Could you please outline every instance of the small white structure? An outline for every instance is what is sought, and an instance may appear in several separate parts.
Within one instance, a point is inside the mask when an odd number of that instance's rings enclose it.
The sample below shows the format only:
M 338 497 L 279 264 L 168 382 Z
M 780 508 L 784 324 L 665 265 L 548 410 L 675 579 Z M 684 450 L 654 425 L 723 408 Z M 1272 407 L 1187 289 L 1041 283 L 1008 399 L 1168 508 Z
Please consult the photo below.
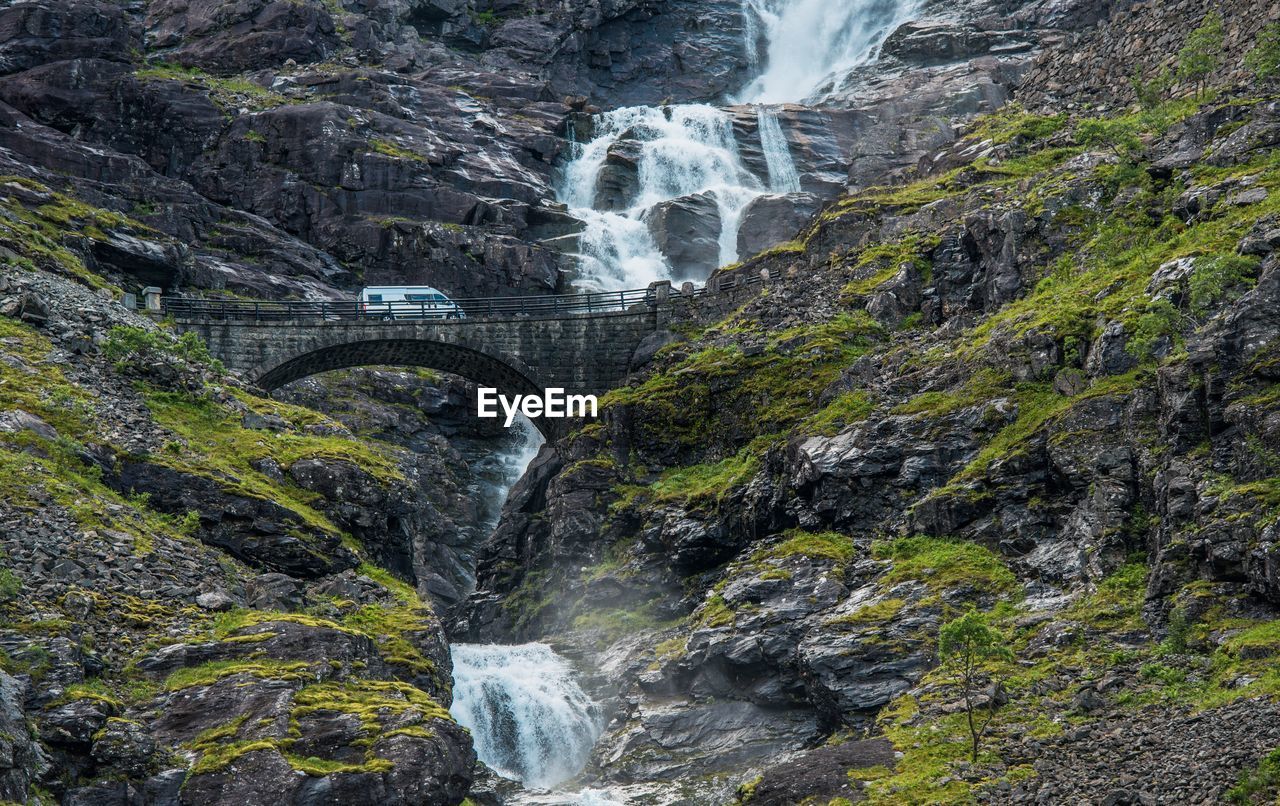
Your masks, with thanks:
M 390 320 L 452 319 L 466 319 L 466 312 L 436 288 L 424 286 L 377 286 L 363 288 L 360 299 L 361 316 Z

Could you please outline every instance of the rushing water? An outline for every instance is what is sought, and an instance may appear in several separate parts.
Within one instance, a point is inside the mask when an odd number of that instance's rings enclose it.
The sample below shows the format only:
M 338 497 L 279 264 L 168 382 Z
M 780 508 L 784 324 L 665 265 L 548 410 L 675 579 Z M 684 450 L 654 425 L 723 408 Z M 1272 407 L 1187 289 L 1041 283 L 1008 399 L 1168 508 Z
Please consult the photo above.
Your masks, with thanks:
M 580 773 L 602 728 L 599 710 L 578 684 L 571 666 L 546 645 L 537 643 L 514 646 L 454 644 L 453 648 L 454 701 L 451 711 L 457 721 L 471 730 L 477 754 L 484 763 L 499 774 L 535 789 L 550 789 Z
M 659 279 L 698 280 L 687 267 L 670 265 L 646 223 L 659 204 L 701 193 L 714 200 L 719 219 L 718 258 L 722 265 L 737 260 L 737 235 L 745 208 L 762 194 L 798 192 L 803 185 L 776 107 L 784 102 L 822 102 L 834 77 L 871 59 L 889 32 L 915 12 L 921 0 L 744 0 L 744 52 L 754 78 L 731 102 L 754 105 L 759 144 L 767 175 L 754 175 L 743 163 L 730 112 L 707 104 L 621 108 L 596 117 L 592 141 L 578 145 L 557 186 L 560 198 L 585 225 L 579 244 L 579 286 L 592 291 L 639 287 Z M 454 644 L 454 717 L 471 730 L 479 758 L 493 770 L 534 790 L 553 789 L 580 774 L 602 729 L 599 709 L 578 684 L 571 666 L 543 643 L 513 646 Z M 605 806 L 627 802 L 626 794 L 587 789 L 573 794 L 530 794 L 527 803 L 572 803 Z M 506 494 L 537 451 L 536 433 L 531 428 L 521 447 L 500 458 Z M 610 149 L 616 149 L 615 162 L 634 162 L 635 185 L 601 198 L 602 175 L 610 169 Z
M 921 4 L 918 0 L 743 0 L 747 59 L 760 72 L 734 99 L 740 103 L 775 104 L 793 102 L 821 103 L 832 80 L 871 60 L 884 40 L 894 29 L 914 16 Z M 761 38 L 768 44 L 763 58 L 758 52 Z
M 793 193 L 801 190 L 801 178 L 775 108 L 784 102 L 821 101 L 832 78 L 872 58 L 886 35 L 914 12 L 920 0 L 743 0 L 744 53 L 755 78 L 732 100 L 738 104 L 755 104 L 759 141 L 767 166 L 767 176 L 755 176 L 742 162 L 730 112 L 706 104 L 622 108 L 596 117 L 592 141 L 576 146 L 574 156 L 561 175 L 558 196 L 586 226 L 579 239 L 578 286 L 585 291 L 641 287 L 657 280 L 703 280 L 688 266 L 672 265 L 646 223 L 660 204 L 697 194 L 708 194 L 714 201 L 719 218 L 718 263 L 725 266 L 738 260 L 737 235 L 745 209 L 755 199 L 767 193 Z M 601 178 L 609 167 L 610 150 L 615 150 L 623 162 L 635 160 L 637 188 L 625 188 L 621 205 L 615 194 L 600 199 Z

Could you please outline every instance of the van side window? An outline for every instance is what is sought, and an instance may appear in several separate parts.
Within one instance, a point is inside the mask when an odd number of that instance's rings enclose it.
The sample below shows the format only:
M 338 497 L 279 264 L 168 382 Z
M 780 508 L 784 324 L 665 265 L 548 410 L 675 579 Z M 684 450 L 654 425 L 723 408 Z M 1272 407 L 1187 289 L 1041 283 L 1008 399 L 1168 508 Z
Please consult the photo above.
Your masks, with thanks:
M 371 294 L 367 296 L 369 302 L 382 302 L 383 300 L 381 294 Z
M 424 294 L 406 294 L 404 298 L 408 301 L 415 301 L 424 302 L 430 300 L 430 295 Z

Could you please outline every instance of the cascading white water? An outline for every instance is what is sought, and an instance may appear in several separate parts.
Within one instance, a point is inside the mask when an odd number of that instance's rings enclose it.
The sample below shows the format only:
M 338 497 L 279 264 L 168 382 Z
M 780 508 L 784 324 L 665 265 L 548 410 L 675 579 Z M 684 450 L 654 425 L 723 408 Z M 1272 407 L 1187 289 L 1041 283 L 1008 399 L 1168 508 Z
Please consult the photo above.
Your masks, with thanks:
M 719 218 L 718 258 L 721 265 L 737 260 L 737 237 L 744 209 L 765 193 L 794 193 L 803 185 L 778 115 L 777 104 L 821 99 L 833 76 L 871 60 L 886 35 L 915 12 L 922 0 L 743 0 L 745 58 L 755 77 L 732 102 L 754 105 L 767 176 L 754 176 L 741 159 L 730 113 L 710 105 L 622 108 L 596 117 L 592 141 L 577 146 L 559 181 L 558 196 L 586 226 L 579 238 L 579 287 L 589 291 L 639 287 L 660 279 L 689 280 L 688 268 L 669 264 L 645 221 L 659 204 L 701 193 L 713 198 Z M 576 683 L 569 665 L 544 644 L 517 646 L 454 645 L 454 717 L 472 731 L 479 758 L 500 774 L 540 790 L 557 786 L 580 773 L 602 728 L 597 707 Z M 598 198 L 602 176 L 610 169 L 610 149 L 617 164 L 635 163 L 634 188 L 613 175 L 608 198 Z M 585 790 L 576 797 L 582 804 L 616 804 L 608 792 Z M 533 452 L 515 461 L 522 471 Z
M 757 118 L 762 149 L 769 173 L 770 187 L 774 192 L 792 193 L 801 191 L 801 182 L 794 160 L 777 116 L 777 110 L 768 106 L 762 105 L 757 108 Z
M 572 668 L 546 644 L 537 643 L 513 646 L 456 644 L 452 646 L 454 688 L 453 717 L 471 731 L 478 758 L 501 776 L 521 781 L 527 787 L 547 790 L 577 775 L 584 767 L 603 726 L 597 706 L 577 684 Z
M 748 63 L 762 64 L 757 44 L 762 34 L 768 45 L 761 72 L 737 95 L 736 102 L 770 104 L 824 100 L 826 86 L 832 79 L 865 63 L 875 56 L 882 42 L 894 29 L 914 16 L 921 5 L 920 0 L 742 0 Z
M 665 108 L 633 107 L 615 110 L 597 117 L 594 140 L 584 145 L 564 172 L 559 196 L 587 226 L 580 237 L 580 285 L 587 290 L 609 290 L 642 286 L 659 279 L 701 279 L 687 276 L 681 267 L 672 267 L 657 245 L 644 220 L 659 203 L 705 192 L 713 196 L 721 222 L 718 258 L 723 265 L 736 259 L 737 224 L 747 203 L 767 190 L 741 163 L 729 113 L 708 105 L 680 105 Z M 597 188 L 611 150 L 623 139 L 637 142 L 636 187 L 621 211 L 606 211 L 598 209 Z
M 538 429 L 521 414 L 511 429 L 511 440 L 502 451 L 488 455 L 475 467 L 479 481 L 473 490 L 479 497 L 480 523 L 489 532 L 496 527 L 509 492 L 523 474 L 542 446 L 544 440 Z
M 689 267 L 671 265 L 646 223 L 659 204 L 695 194 L 710 194 L 719 215 L 718 261 L 721 266 L 738 260 L 737 237 L 744 211 L 751 201 L 766 193 L 792 193 L 801 190 L 801 180 L 774 105 L 813 98 L 831 77 L 870 60 L 887 34 L 912 15 L 922 0 L 743 0 L 745 58 L 756 77 L 734 100 L 741 104 L 760 104 L 756 120 L 769 176 L 757 177 L 745 168 L 739 155 L 730 113 L 712 106 L 687 104 L 662 108 L 630 107 L 598 115 L 592 141 L 576 147 L 574 157 L 562 173 L 558 196 L 586 226 L 579 238 L 579 287 L 583 290 L 612 290 L 641 287 L 657 280 L 700 280 Z M 611 149 L 616 149 L 622 162 L 637 160 L 636 188 L 624 188 L 604 200 L 597 198 L 603 172 L 607 171 Z

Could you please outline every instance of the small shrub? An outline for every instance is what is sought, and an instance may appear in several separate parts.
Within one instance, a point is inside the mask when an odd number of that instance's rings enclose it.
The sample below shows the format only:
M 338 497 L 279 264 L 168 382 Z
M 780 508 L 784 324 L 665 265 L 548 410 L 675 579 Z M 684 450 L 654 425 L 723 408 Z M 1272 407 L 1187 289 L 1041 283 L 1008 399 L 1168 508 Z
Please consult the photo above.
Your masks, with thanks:
M 1273 22 L 1264 27 L 1258 34 L 1255 46 L 1246 54 L 1245 61 L 1247 67 L 1252 71 L 1259 82 L 1270 83 L 1280 74 L 1280 23 Z
M 1196 86 L 1196 94 L 1198 98 L 1203 96 L 1207 86 L 1208 78 L 1219 65 L 1224 44 L 1224 23 L 1222 15 L 1217 12 L 1211 12 L 1205 16 L 1202 25 L 1192 31 L 1178 54 L 1176 74 L 1179 80 Z
M 1242 806 L 1258 803 L 1265 803 L 1280 790 L 1280 749 L 1276 749 L 1261 759 L 1255 769 L 1243 771 L 1237 784 L 1226 792 L 1226 798 L 1230 803 Z

